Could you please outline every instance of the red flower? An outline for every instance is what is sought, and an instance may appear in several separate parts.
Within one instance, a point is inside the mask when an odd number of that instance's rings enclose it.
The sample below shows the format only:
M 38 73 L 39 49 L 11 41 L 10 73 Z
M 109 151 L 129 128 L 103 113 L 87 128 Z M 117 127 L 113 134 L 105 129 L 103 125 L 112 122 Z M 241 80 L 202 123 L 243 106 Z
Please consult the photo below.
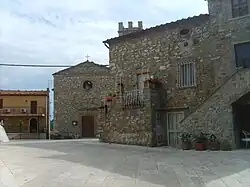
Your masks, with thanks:
M 113 97 L 111 96 L 107 96 L 103 98 L 105 99 L 104 100 L 108 101 L 112 101 Z

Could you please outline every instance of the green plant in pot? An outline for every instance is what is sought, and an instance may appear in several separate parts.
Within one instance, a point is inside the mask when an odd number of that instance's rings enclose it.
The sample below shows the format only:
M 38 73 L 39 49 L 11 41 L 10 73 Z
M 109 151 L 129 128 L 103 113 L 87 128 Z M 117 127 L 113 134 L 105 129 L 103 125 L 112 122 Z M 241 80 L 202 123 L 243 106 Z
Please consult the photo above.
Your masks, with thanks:
M 207 144 L 207 136 L 206 134 L 201 132 L 200 134 L 195 136 L 194 140 L 195 146 L 195 150 L 198 151 L 202 151 L 206 150 Z
M 232 150 L 232 146 L 230 142 L 227 140 L 223 140 L 221 143 L 221 150 L 226 151 L 231 151 Z
M 184 150 L 190 150 L 192 148 L 191 137 L 192 135 L 189 133 L 183 133 L 181 134 L 182 148 Z
M 209 136 L 209 141 L 208 146 L 210 150 L 216 151 L 220 149 L 220 145 L 219 141 L 216 136 L 217 135 L 211 134 Z

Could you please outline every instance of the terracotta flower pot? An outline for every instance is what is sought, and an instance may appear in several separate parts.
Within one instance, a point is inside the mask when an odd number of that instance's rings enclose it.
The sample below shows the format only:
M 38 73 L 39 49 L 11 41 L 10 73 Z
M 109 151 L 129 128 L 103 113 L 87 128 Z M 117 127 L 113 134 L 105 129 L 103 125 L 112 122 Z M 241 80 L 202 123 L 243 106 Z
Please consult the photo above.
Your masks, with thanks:
M 112 101 L 113 97 L 112 96 L 108 96 L 103 99 L 109 102 Z
M 183 142 L 182 145 L 182 149 L 185 150 L 189 150 L 193 147 L 192 146 L 191 142 Z
M 195 143 L 195 150 L 198 151 L 202 151 L 206 150 L 206 144 L 204 143 Z
M 209 142 L 209 148 L 210 150 L 215 151 L 220 150 L 220 144 L 217 142 Z

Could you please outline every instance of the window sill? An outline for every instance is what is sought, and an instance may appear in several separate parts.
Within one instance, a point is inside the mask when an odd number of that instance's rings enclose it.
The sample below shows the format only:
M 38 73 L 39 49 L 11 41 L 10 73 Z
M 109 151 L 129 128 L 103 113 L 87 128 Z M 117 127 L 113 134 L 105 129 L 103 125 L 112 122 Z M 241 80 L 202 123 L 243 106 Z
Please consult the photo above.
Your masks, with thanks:
M 192 89 L 197 87 L 197 85 L 192 85 L 194 86 L 177 86 L 178 89 Z
M 250 14 L 248 14 L 244 16 L 236 17 L 228 19 L 228 22 L 240 20 L 241 19 L 250 18 Z

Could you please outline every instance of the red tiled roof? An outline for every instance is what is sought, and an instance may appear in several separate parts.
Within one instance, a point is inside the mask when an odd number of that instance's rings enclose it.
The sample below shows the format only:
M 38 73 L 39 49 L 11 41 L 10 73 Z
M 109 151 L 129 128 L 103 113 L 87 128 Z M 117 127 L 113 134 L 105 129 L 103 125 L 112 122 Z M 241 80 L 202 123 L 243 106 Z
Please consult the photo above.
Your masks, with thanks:
M 0 90 L 0 96 L 16 96 L 18 95 L 27 96 L 31 95 L 29 96 L 48 96 L 49 94 L 50 93 L 46 90 Z

